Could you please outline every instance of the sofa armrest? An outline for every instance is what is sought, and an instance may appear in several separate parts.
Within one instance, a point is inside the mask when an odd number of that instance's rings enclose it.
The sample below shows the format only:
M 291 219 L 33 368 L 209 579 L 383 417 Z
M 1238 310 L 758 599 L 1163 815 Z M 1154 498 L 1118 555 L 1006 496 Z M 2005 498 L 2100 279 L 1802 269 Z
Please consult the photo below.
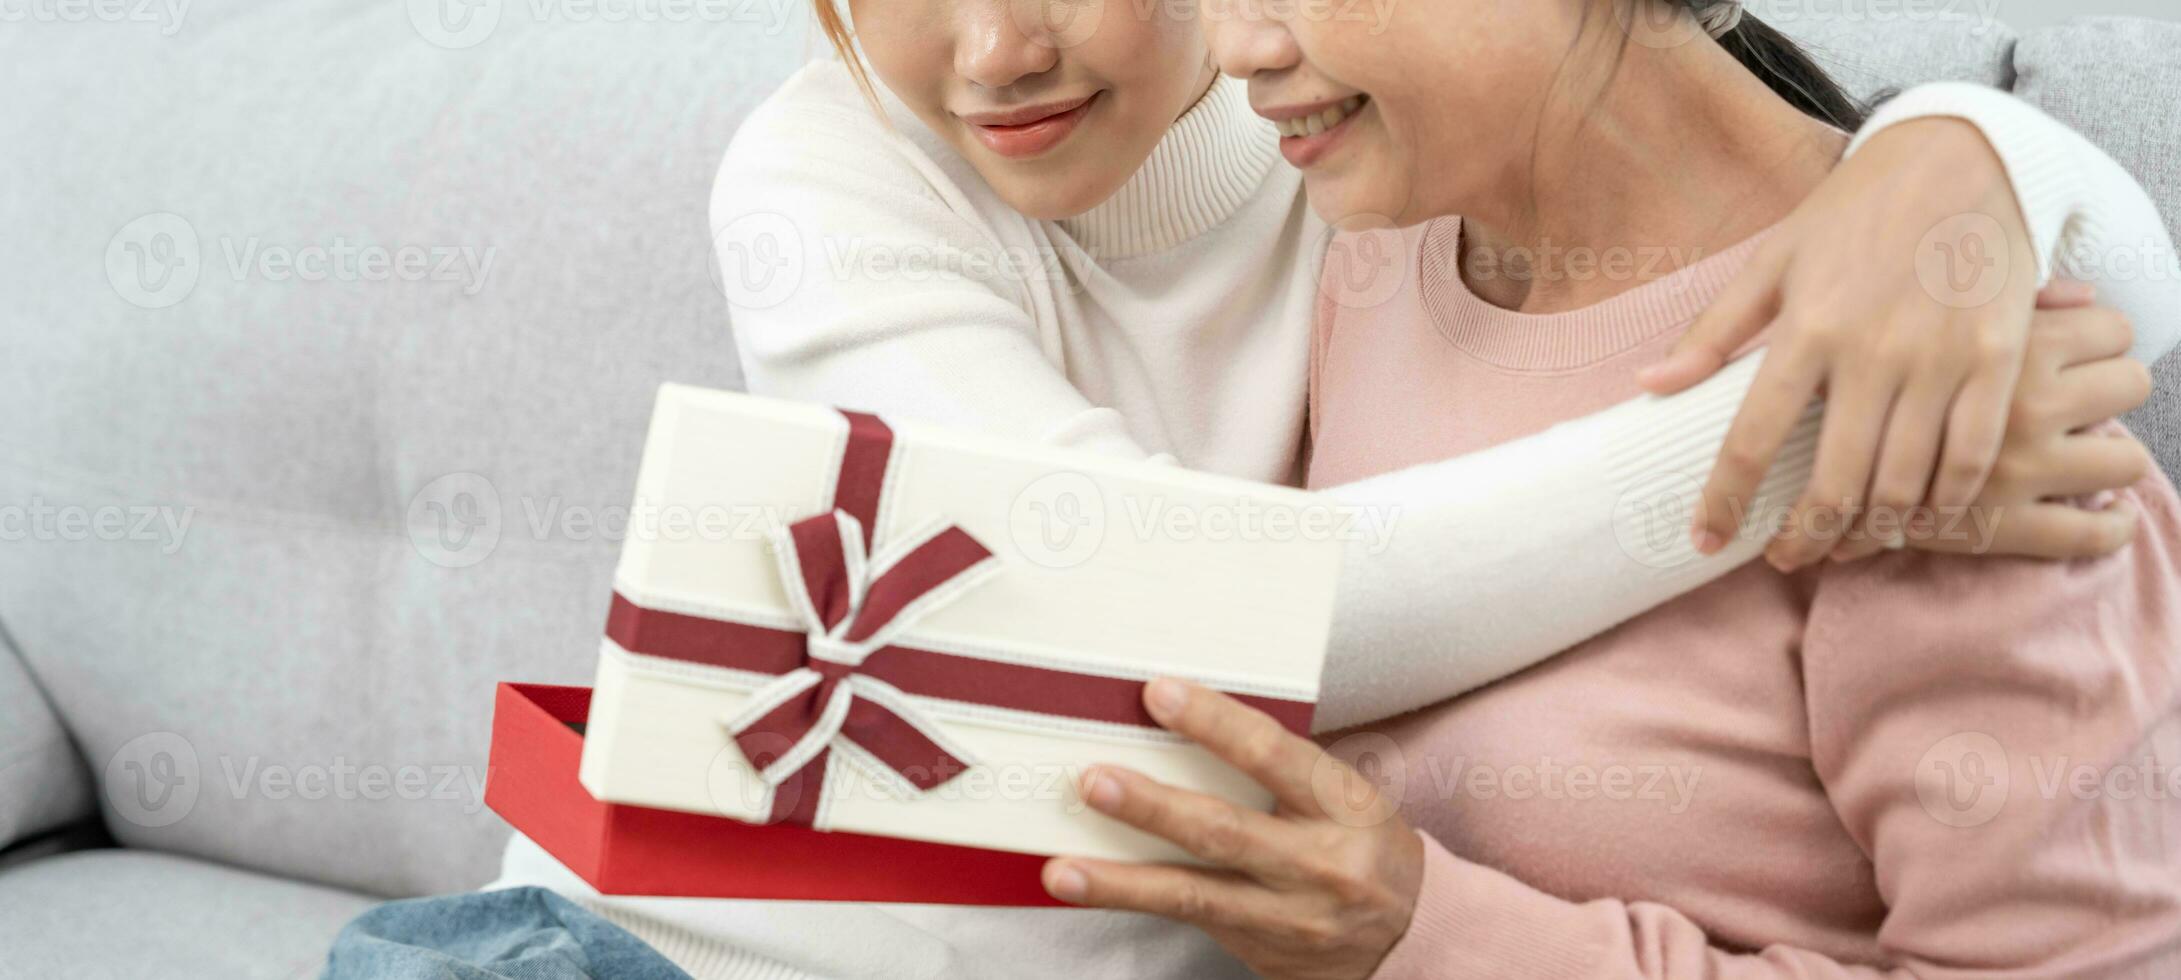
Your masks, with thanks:
M 0 849 L 48 830 L 95 817 L 91 777 L 73 743 L 44 694 L 20 658 L 4 625 L 0 625 Z

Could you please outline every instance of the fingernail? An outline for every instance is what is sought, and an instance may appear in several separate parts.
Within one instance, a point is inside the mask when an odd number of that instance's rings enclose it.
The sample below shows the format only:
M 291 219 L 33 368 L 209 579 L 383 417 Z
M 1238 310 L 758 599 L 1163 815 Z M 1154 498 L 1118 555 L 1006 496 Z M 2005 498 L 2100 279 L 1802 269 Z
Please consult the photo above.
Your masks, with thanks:
M 1112 810 L 1120 804 L 1123 792 L 1118 780 L 1098 770 L 1094 770 L 1085 776 L 1082 788 L 1084 798 L 1093 806 L 1102 810 Z
M 1714 554 L 1722 548 L 1724 543 L 1719 535 L 1707 528 L 1698 528 L 1694 533 L 1694 541 L 1696 549 L 1700 554 L 1707 555 Z
M 1177 715 L 1186 705 L 1188 694 L 1184 686 L 1179 682 L 1169 678 L 1159 678 L 1150 682 L 1146 689 L 1146 702 L 1153 714 L 1163 720 Z
M 1087 893 L 1087 877 L 1075 866 L 1064 864 L 1056 864 L 1048 867 L 1045 877 L 1045 885 L 1049 894 L 1053 897 L 1063 901 L 1080 902 Z
M 1768 564 L 1783 574 L 1790 574 L 1796 571 L 1797 565 L 1791 558 L 1783 553 L 1768 550 L 1765 557 Z

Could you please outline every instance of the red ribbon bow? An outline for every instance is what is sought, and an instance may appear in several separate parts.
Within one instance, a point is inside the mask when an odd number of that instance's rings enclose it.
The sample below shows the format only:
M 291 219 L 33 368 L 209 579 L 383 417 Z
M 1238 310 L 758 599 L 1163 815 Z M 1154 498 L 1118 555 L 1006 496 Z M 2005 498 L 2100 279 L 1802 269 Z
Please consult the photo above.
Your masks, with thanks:
M 854 745 L 881 765 L 864 767 L 881 776 L 899 775 L 899 787 L 910 796 L 945 783 L 973 764 L 897 687 L 860 669 L 867 658 L 917 619 L 972 588 L 999 568 L 990 551 L 960 527 L 946 525 L 906 536 L 903 544 L 868 558 L 861 522 L 838 508 L 775 533 L 772 547 L 789 600 L 807 630 L 804 663 L 755 691 L 739 712 L 724 721 L 744 756 L 771 788 L 807 773 L 822 781 L 822 755 L 830 746 Z
M 1158 729 L 1141 703 L 1142 679 L 892 645 L 887 641 L 916 619 L 967 590 L 998 564 L 966 531 L 949 526 L 910 536 L 878 557 L 866 557 L 864 532 L 876 524 L 892 456 L 893 434 L 883 419 L 844 411 L 848 431 L 835 476 L 832 511 L 795 523 L 772 543 L 788 596 L 802 625 L 790 630 L 647 608 L 616 592 L 607 625 L 607 638 L 631 654 L 770 676 L 729 722 L 738 748 L 771 789 L 770 820 L 820 827 L 829 747 L 851 746 L 850 757 L 867 754 L 879 763 L 862 767 L 885 779 L 897 774 L 912 794 L 941 785 L 968 766 L 968 756 L 921 716 L 911 696 L 1055 718 Z M 1233 691 L 1301 735 L 1309 729 L 1312 703 Z

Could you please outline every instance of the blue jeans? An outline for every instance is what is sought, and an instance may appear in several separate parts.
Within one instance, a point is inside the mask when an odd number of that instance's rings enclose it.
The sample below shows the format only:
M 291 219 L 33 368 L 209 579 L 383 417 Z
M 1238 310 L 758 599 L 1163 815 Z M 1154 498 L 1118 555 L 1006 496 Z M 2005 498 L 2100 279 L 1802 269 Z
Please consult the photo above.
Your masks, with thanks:
M 527 887 L 390 902 L 370 909 L 348 924 L 335 940 L 321 980 L 674 980 L 690 980 L 687 974 L 634 936 L 546 889 Z

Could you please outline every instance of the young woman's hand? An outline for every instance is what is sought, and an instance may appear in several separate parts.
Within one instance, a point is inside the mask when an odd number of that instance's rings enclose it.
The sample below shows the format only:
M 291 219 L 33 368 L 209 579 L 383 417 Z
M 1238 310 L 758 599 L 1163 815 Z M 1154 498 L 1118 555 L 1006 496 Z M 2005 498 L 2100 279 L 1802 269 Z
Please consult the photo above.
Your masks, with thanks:
M 1265 787 L 1278 804 L 1270 814 L 1235 806 L 1221 799 L 1168 787 L 1133 771 L 1101 766 L 1083 775 L 1081 794 L 1094 809 L 1175 844 L 1213 867 L 1150 865 L 1061 857 L 1047 863 L 1042 877 L 1050 895 L 1072 904 L 1149 912 L 1197 925 L 1257 973 L 1268 977 L 1352 980 L 1370 975 L 1406 931 L 1421 887 L 1425 856 L 1421 841 L 1372 783 L 1307 739 L 1293 735 L 1268 716 L 1220 693 L 1180 681 L 1158 680 L 1146 686 L 1145 705 L 1164 727 L 1194 740 Z
M 1975 501 L 2000 453 L 2028 339 L 2038 270 L 2025 221 L 1999 156 L 1971 124 L 1953 119 L 1924 119 L 1885 130 L 1850 158 L 1763 244 L 1749 266 L 1692 328 L 1669 358 L 1645 372 L 1641 381 L 1652 393 L 1675 393 L 1711 375 L 1759 334 L 1769 331 L 1769 352 L 1706 486 L 1695 535 L 1700 551 L 1715 552 L 1737 531 L 1734 525 L 1806 407 L 1822 392 L 1827 404 L 1812 481 L 1766 558 L 1789 571 L 1823 558 L 1839 541 L 1811 529 L 1838 527 L 1831 515 L 1859 513 L 1873 498 L 1959 509 Z
M 1931 521 L 1886 521 L 1880 507 L 1897 505 L 1874 498 L 1873 507 L 1833 553 L 1835 560 L 1856 560 L 1897 544 L 1919 549 L 1955 553 L 1979 551 L 2050 558 L 2072 558 L 2109 554 L 2132 540 L 2140 515 L 2126 505 L 2098 510 L 2070 500 L 2133 485 L 2152 473 L 2155 463 L 2147 449 L 2116 425 L 2101 425 L 2145 403 L 2153 390 L 2150 368 L 2127 356 L 2134 336 L 2128 319 L 2114 310 L 2094 308 L 2095 290 L 2077 283 L 2057 283 L 2042 293 L 1999 458 L 1964 521 L 1943 513 Z

